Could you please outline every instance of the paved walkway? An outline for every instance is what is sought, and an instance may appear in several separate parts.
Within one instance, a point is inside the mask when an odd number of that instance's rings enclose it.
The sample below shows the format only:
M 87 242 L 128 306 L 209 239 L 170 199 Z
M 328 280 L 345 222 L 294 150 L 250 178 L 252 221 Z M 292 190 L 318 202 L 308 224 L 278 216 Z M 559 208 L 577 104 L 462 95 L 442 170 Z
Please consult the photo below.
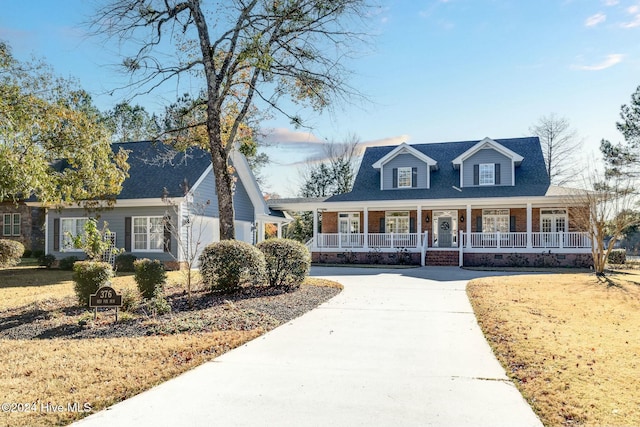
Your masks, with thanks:
M 542 425 L 498 364 L 478 327 L 465 292 L 466 281 L 483 273 L 451 268 L 424 268 L 396 270 L 364 268 L 324 268 L 313 268 L 312 274 L 337 280 L 346 286 L 343 292 L 317 309 L 237 349 L 161 385 L 81 421 L 80 426 L 462 426 L 538 426 Z

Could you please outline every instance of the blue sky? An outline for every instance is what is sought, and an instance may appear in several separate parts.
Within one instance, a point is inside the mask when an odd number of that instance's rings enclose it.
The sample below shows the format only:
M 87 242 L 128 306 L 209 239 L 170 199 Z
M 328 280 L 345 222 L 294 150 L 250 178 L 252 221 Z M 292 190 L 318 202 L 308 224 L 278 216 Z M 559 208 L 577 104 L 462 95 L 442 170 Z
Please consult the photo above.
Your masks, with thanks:
M 286 118 L 276 117 L 264 126 L 271 129 L 268 152 L 274 162 L 265 172 L 266 184 L 263 190 L 293 197 L 299 184 L 299 167 L 309 157 L 318 157 L 326 141 L 339 141 L 348 134 L 356 134 L 365 145 L 438 142 L 527 136 L 529 127 L 543 115 L 554 113 L 567 118 L 583 140 L 582 158 L 596 157 L 599 141 L 604 138 L 619 142 L 621 138 L 615 127 L 621 104 L 628 103 L 640 80 L 640 0 L 552 0 L 529 1 L 485 0 L 378 0 L 381 7 L 371 23 L 376 35 L 371 51 L 351 61 L 349 67 L 356 73 L 349 83 L 365 94 L 371 102 L 338 106 L 333 114 L 305 114 L 312 129 L 293 129 Z M 91 2 L 79 0 L 25 0 L 3 2 L 0 17 L 0 37 L 11 45 L 16 56 L 23 60 L 32 55 L 44 58 L 59 75 L 76 77 L 84 88 L 93 93 L 96 104 L 102 111 L 111 108 L 124 94 L 107 95 L 109 91 L 126 80 L 114 70 L 116 47 L 99 45 L 80 25 L 91 15 Z M 133 100 L 151 111 L 159 110 L 163 102 L 172 98 L 172 92 L 165 92 L 158 97 Z

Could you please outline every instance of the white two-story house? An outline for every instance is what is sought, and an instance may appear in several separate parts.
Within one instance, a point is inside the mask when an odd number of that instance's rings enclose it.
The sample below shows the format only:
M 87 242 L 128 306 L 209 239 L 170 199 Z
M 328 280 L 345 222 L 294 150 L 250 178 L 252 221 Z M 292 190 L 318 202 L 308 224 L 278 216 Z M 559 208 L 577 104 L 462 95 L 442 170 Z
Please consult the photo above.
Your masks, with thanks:
M 590 263 L 590 243 L 586 233 L 579 229 L 572 213 L 584 207 L 567 189 L 551 186 L 538 137 L 498 139 L 485 138 L 479 141 L 454 142 L 374 147 L 366 148 L 352 191 L 322 200 L 288 199 L 271 201 L 271 208 L 314 212 L 314 235 L 309 244 L 315 262 L 408 262 L 425 265 L 557 265 L 582 266 Z

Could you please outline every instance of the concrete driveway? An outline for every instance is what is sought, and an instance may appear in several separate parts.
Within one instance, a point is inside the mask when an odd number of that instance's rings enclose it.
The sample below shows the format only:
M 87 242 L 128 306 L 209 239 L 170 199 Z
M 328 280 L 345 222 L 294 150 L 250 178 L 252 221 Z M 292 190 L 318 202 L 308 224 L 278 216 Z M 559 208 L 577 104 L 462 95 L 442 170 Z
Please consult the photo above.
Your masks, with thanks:
M 343 292 L 317 309 L 247 344 L 155 388 L 89 417 L 76 424 L 84 426 L 313 426 L 543 426 L 496 361 L 477 324 L 465 292 L 466 281 L 484 273 L 445 267 L 405 269 L 339 268 L 313 268 L 312 275 L 333 279 L 346 285 Z

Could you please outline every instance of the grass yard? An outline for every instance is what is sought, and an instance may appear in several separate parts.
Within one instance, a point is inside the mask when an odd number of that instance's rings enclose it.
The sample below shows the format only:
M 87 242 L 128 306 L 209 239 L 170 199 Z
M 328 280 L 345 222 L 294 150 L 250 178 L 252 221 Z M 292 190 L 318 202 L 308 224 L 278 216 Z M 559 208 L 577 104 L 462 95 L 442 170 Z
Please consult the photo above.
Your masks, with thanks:
M 4 405 L 0 417 L 0 426 L 42 426 L 65 425 L 88 414 L 135 395 L 244 343 L 313 307 L 337 293 L 341 287 L 338 283 L 309 278 L 298 291 L 284 293 L 229 295 L 217 299 L 201 289 L 193 293 L 197 306 L 186 308 L 182 286 L 183 274 L 170 271 L 167 297 L 174 311 L 161 317 L 124 313 L 115 325 L 113 311 L 100 313 L 95 322 L 91 313 L 77 306 L 70 272 L 32 268 L 0 269 L 0 403 L 15 403 L 13 408 Z M 113 279 L 112 286 L 118 290 L 136 287 L 132 275 L 122 275 Z M 33 334 L 28 340 L 20 337 L 26 334 Z M 61 405 L 63 410 L 52 410 Z
M 589 273 L 574 274 L 526 275 L 477 279 L 470 282 L 467 291 L 479 323 L 494 352 L 523 395 L 546 426 L 640 426 L 640 304 L 640 272 L 636 271 L 615 273 L 602 280 Z

